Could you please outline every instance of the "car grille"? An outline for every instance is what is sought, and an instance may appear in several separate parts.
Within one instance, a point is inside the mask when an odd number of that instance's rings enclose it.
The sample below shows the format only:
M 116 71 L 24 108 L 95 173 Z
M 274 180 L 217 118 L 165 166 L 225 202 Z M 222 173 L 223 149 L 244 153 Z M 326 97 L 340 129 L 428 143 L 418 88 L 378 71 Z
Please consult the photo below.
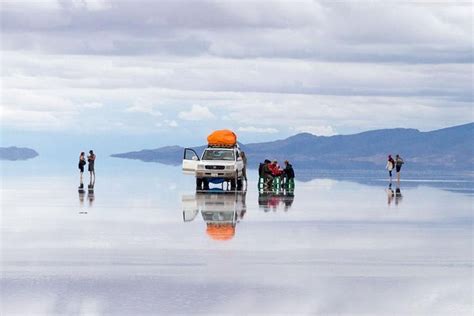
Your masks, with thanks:
M 205 169 L 214 170 L 224 170 L 225 168 L 225 166 L 213 165 L 207 165 L 206 164 Z

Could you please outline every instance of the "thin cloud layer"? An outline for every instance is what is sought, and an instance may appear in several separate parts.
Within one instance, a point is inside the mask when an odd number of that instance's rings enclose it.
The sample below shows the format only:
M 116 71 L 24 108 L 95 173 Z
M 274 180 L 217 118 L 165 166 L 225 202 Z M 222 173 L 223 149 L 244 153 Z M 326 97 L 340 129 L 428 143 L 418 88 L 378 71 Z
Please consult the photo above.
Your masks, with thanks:
M 72 131 L 81 122 L 90 130 L 121 129 L 140 133 L 155 132 L 166 127 L 186 127 L 173 135 L 184 137 L 219 126 L 240 129 L 248 135 L 269 134 L 288 135 L 298 131 L 307 131 L 322 135 L 357 132 L 366 129 L 397 126 L 430 129 L 472 121 L 472 51 L 473 39 L 471 2 L 458 1 L 414 2 L 387 1 L 381 2 L 276 1 L 254 2 L 228 1 L 163 1 L 51 0 L 42 2 L 3 1 L 1 5 L 2 31 L 2 127 L 10 129 L 23 129 Z M 84 112 L 94 116 L 94 120 L 81 120 Z

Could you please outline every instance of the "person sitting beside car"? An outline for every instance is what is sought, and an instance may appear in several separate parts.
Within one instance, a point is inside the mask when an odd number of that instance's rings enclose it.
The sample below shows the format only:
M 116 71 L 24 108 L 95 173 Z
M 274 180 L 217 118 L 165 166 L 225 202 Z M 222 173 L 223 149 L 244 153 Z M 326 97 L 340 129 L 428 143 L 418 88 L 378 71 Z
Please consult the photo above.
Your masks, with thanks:
M 278 161 L 274 161 L 269 165 L 270 171 L 271 169 L 272 176 L 277 177 L 281 176 L 283 172 L 280 168 L 277 162 Z
M 266 158 L 262 167 L 262 177 L 263 175 L 265 185 L 267 185 L 267 186 L 272 184 L 273 180 L 274 177 L 270 165 L 271 167 L 271 161 L 267 159 Z

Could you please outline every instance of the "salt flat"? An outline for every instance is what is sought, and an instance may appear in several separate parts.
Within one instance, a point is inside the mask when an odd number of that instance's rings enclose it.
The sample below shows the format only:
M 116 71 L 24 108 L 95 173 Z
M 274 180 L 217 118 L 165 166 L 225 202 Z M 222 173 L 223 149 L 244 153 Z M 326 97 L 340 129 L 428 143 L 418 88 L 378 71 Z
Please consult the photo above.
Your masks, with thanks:
M 246 192 L 233 194 L 213 193 L 195 194 L 192 177 L 181 176 L 179 168 L 123 160 L 103 159 L 102 171 L 98 162 L 94 194 L 77 192 L 78 178 L 74 171 L 58 165 L 45 172 L 40 163 L 27 162 L 2 164 L 1 211 L 1 315 L 74 315 L 241 314 L 402 315 L 471 315 L 473 311 L 473 182 L 470 178 L 444 181 L 439 175 L 418 179 L 406 172 L 407 180 L 389 188 L 383 171 L 380 176 L 354 177 L 350 179 L 319 178 L 306 182 L 297 182 L 293 194 L 259 194 L 254 171 Z M 231 235 L 216 236 L 208 227 L 211 221 L 224 222 L 230 213 Z

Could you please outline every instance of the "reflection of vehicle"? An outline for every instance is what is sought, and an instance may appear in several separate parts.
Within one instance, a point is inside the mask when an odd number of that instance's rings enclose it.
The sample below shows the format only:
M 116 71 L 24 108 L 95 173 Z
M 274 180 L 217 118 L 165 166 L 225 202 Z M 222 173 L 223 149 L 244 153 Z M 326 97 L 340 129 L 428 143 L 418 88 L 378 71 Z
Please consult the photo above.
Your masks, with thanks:
M 205 192 L 198 192 L 194 195 L 185 195 L 182 197 L 183 215 L 183 221 L 189 222 L 194 220 L 200 212 L 204 221 L 206 222 L 207 228 L 206 232 L 212 239 L 219 240 L 227 240 L 232 238 L 235 234 L 235 227 L 238 221 L 243 218 L 246 211 L 246 206 L 245 201 L 246 195 L 246 191 L 233 191 L 212 190 Z
M 293 203 L 294 199 L 294 190 L 280 191 L 263 191 L 263 190 L 259 192 L 259 200 L 258 198 L 259 207 L 266 212 L 273 211 L 277 211 L 281 206 L 285 212 L 289 210 Z
M 221 183 L 225 181 L 229 181 L 232 189 L 241 189 L 242 185 L 244 164 L 241 155 L 241 151 L 236 142 L 236 137 L 234 133 L 230 131 L 223 131 L 235 136 L 235 141 L 228 144 L 214 144 L 210 143 L 199 158 L 195 150 L 185 147 L 182 165 L 183 172 L 187 174 L 193 174 L 196 178 L 196 185 L 197 189 L 209 189 L 209 183 Z M 214 133 L 207 138 L 212 136 Z

